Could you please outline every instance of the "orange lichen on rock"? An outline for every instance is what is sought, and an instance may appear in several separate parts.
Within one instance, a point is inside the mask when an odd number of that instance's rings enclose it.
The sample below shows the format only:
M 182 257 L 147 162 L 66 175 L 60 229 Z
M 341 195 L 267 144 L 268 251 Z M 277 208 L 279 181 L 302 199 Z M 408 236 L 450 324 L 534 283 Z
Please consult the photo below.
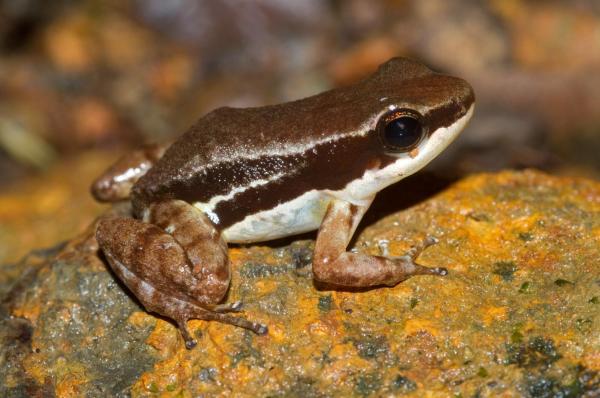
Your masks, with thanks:
M 99 389 L 107 394 L 128 387 L 132 396 L 254 396 L 259 395 L 396 396 L 470 396 L 483 389 L 491 396 L 511 396 L 544 382 L 555 391 L 597 392 L 600 335 L 598 329 L 600 298 L 597 283 L 600 276 L 597 265 L 600 218 L 600 184 L 589 180 L 551 177 L 536 171 L 478 175 L 465 179 L 418 206 L 389 215 L 364 229 L 354 244 L 356 250 L 376 254 L 402 255 L 408 248 L 429 235 L 437 236 L 439 243 L 427 249 L 418 259 L 423 265 L 448 267 L 447 277 L 418 276 L 394 286 L 360 291 L 329 290 L 314 284 L 310 270 L 312 241 L 297 241 L 281 247 L 235 247 L 230 250 L 233 279 L 226 302 L 243 301 L 243 316 L 269 325 L 269 334 L 262 336 L 218 322 L 190 321 L 188 327 L 199 343 L 193 350 L 186 350 L 175 324 L 145 313 L 102 266 L 88 264 L 97 249 L 81 252 L 81 245 L 69 244 L 38 271 L 20 292 L 15 292 L 12 313 L 24 318 L 12 326 L 13 340 L 26 342 L 21 364 L 30 381 L 57 394 L 74 394 Z M 125 385 L 115 382 L 115 374 L 129 374 Z M 73 376 L 65 377 L 65 369 L 74 369 Z
M 26 319 L 33 323 L 36 321 L 39 316 L 42 309 L 42 303 L 37 300 L 33 299 L 26 302 L 22 305 L 14 308 L 12 315 L 18 317 Z
M 502 322 L 506 320 L 508 315 L 508 308 L 501 306 L 489 306 L 482 308 L 482 320 L 485 325 L 488 326 L 492 325 L 493 322 Z
M 178 339 L 180 338 L 178 330 L 173 325 L 166 321 L 161 319 L 158 319 L 154 328 L 146 340 L 146 342 L 160 353 L 161 357 L 165 357 L 177 350 L 178 344 Z
M 438 326 L 437 328 L 434 322 L 428 319 L 418 318 L 407 320 L 404 326 L 404 330 L 407 335 L 415 334 L 424 332 L 429 334 L 433 336 L 438 336 L 440 333 Z
M 110 159 L 114 158 L 114 154 L 90 154 L 66 161 L 41 176 L 14 185 L 7 194 L 0 196 L 0 264 L 16 261 L 33 248 L 41 248 L 54 245 L 81 232 L 100 212 L 101 205 L 95 203 L 89 194 L 89 182 L 100 173 Z M 5 275 L 0 275 L 0 279 Z

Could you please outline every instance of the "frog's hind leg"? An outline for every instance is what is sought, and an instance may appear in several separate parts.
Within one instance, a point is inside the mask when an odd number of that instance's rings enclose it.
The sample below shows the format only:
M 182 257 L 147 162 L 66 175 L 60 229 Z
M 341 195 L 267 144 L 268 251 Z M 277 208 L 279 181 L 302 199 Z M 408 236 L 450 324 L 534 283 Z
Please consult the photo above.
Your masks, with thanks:
M 190 280 L 185 282 L 188 296 L 194 297 L 205 305 L 213 305 L 221 301 L 227 292 L 230 282 L 230 268 L 227 244 L 213 224 L 204 213 L 186 202 L 179 200 L 169 200 L 152 204 L 144 213 L 144 221 L 157 226 L 173 237 L 184 252 L 189 262 Z M 222 306 L 214 308 L 226 308 Z
M 96 232 L 97 240 L 113 270 L 148 310 L 175 320 L 179 327 L 189 349 L 196 344 L 186 327 L 186 322 L 190 319 L 214 320 L 248 329 L 260 334 L 266 333 L 266 326 L 224 313 L 240 310 L 240 303 L 216 304 L 225 296 L 230 278 L 226 244 L 209 220 L 203 220 L 205 215 L 181 201 L 169 201 L 151 207 L 146 216 L 157 225 L 125 217 L 106 218 L 99 221 Z M 190 217 L 197 221 L 206 221 L 193 226 Z M 167 218 L 171 223 L 165 225 Z

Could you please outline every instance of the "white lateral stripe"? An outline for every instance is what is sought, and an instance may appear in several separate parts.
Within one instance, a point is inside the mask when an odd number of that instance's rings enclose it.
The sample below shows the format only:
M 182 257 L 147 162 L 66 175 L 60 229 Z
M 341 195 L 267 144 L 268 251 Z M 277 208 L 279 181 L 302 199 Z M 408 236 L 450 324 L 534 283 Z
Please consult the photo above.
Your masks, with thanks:
M 222 150 L 215 153 L 214 157 L 219 159 L 253 160 L 267 156 L 284 156 L 300 154 L 310 150 L 317 146 L 349 137 L 362 136 L 366 135 L 370 130 L 374 128 L 376 123 L 381 116 L 389 110 L 384 109 L 360 125 L 356 130 L 341 134 L 339 133 L 330 135 L 321 139 L 313 141 L 309 144 L 287 145 L 280 143 L 276 143 L 266 151 L 262 150 L 257 150 L 253 148 L 248 148 L 242 145 L 235 148 L 219 148 Z M 222 163 L 222 161 L 205 163 L 204 169 L 209 169 Z
M 249 189 L 268 184 L 272 182 L 276 181 L 289 174 L 289 172 L 282 172 L 273 175 L 266 179 L 261 179 L 253 181 L 249 185 L 235 187 L 228 193 L 224 195 L 218 195 L 213 197 L 207 202 L 195 202 L 193 205 L 207 214 L 210 219 L 218 225 L 219 219 L 214 210 L 219 203 L 224 201 L 228 201 L 234 198 L 238 194 L 243 192 Z

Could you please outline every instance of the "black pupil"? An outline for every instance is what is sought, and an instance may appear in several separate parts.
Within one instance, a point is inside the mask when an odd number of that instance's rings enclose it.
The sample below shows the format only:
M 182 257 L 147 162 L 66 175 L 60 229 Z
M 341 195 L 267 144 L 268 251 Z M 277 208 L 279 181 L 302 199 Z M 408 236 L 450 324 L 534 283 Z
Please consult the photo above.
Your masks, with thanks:
M 387 123 L 385 127 L 384 134 L 386 143 L 391 146 L 398 149 L 409 148 L 416 144 L 421 137 L 422 130 L 420 122 L 413 117 L 407 116 L 402 116 Z

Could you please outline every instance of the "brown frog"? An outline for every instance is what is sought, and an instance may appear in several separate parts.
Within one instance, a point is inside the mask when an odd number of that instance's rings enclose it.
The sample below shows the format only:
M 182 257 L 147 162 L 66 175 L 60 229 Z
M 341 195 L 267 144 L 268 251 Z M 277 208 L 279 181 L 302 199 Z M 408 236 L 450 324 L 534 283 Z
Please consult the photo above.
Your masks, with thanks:
M 178 324 L 188 349 L 196 344 L 185 325 L 188 319 L 215 320 L 249 329 L 259 334 L 267 333 L 266 326 L 227 313 L 240 310 L 240 303 L 219 304 L 227 292 L 231 275 L 226 243 L 247 243 L 264 241 L 318 229 L 313 258 L 313 278 L 333 286 L 350 287 L 392 286 L 414 275 L 446 275 L 446 269 L 421 267 L 413 260 L 435 240 L 427 239 L 402 257 L 390 258 L 345 251 L 350 239 L 377 192 L 422 168 L 455 139 L 473 114 L 474 94 L 468 83 L 461 79 L 435 73 L 420 63 L 396 57 L 381 65 L 373 75 L 351 86 L 332 90 L 307 98 L 277 105 L 243 109 L 219 108 L 203 117 L 170 147 L 152 146 L 141 149 L 120 160 L 93 184 L 92 192 L 99 201 L 132 200 L 132 217 L 109 217 L 99 220 L 96 232 L 97 240 L 112 269 L 148 310 L 172 319 Z

